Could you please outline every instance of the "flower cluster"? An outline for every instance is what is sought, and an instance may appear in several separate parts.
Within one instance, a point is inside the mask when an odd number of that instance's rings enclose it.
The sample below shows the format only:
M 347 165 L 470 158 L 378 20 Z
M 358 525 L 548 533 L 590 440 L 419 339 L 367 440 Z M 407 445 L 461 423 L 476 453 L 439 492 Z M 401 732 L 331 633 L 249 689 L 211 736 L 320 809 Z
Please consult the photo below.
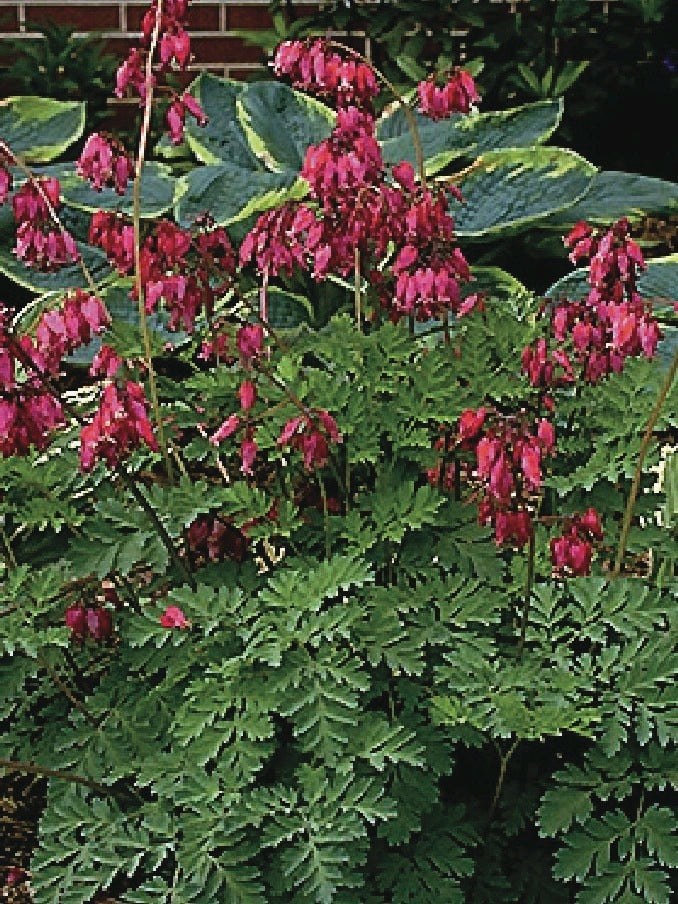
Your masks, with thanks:
M 182 327 L 191 332 L 201 311 L 212 312 L 215 297 L 226 292 L 234 275 L 236 263 L 235 253 L 225 230 L 221 227 L 213 228 L 207 220 L 200 221 L 200 230 L 195 234 L 165 219 L 158 221 L 153 232 L 144 239 L 140 252 L 140 270 L 146 311 L 152 313 L 161 299 L 170 314 L 169 329 L 177 329 Z M 134 233 L 132 225 L 120 214 L 100 211 L 93 215 L 90 225 L 89 243 L 102 248 L 121 273 L 132 273 L 134 266 Z
M 589 508 L 584 515 L 575 515 L 565 520 L 565 528 L 562 535 L 550 540 L 550 553 L 554 576 L 560 577 L 569 576 L 585 576 L 590 574 L 593 548 L 592 540 L 602 540 L 603 533 L 598 512 L 593 508 Z
M 24 343 L 15 340 L 10 331 L 9 312 L 0 305 L 0 456 L 26 455 L 32 446 L 42 451 L 48 446 L 52 431 L 64 423 L 64 413 L 60 403 L 41 383 L 34 368 L 31 356 L 24 348 Z M 18 384 L 16 377 L 17 362 L 24 366 L 27 371 L 26 379 Z
M 81 177 L 90 181 L 95 190 L 100 191 L 105 187 L 112 187 L 119 195 L 124 195 L 129 181 L 132 177 L 134 172 L 134 164 L 132 160 L 127 154 L 122 144 L 116 139 L 103 133 L 93 133 L 88 138 L 81 154 L 76 164 L 76 171 Z
M 385 183 L 383 161 L 380 147 L 376 140 L 374 120 L 370 112 L 354 106 L 339 109 L 336 124 L 329 138 L 307 149 L 301 173 L 309 181 L 311 198 L 320 206 L 318 214 L 306 203 L 292 202 L 261 216 L 241 246 L 240 261 L 244 265 L 255 259 L 260 272 L 275 275 L 282 271 L 290 274 L 295 265 L 303 269 L 312 268 L 315 280 L 322 280 L 331 272 L 346 274 L 354 268 L 356 250 L 366 255 L 372 246 L 383 253 L 397 231 L 404 204 L 401 194 Z
M 38 323 L 34 343 L 27 337 L 22 338 L 21 345 L 41 372 L 57 374 L 63 358 L 80 346 L 88 344 L 94 336 L 100 334 L 111 322 L 107 311 L 99 298 L 77 288 L 73 293 L 67 296 L 62 307 L 46 311 L 41 316 Z
M 15 193 L 12 200 L 14 216 L 17 228 L 16 233 L 16 244 L 13 250 L 17 257 L 27 265 L 45 271 L 57 270 L 64 265 L 76 262 L 80 257 L 75 240 L 70 234 L 55 223 L 54 217 L 60 205 L 60 182 L 54 178 L 28 179 Z
M 81 429 L 80 462 L 82 471 L 91 471 L 98 460 L 104 459 L 111 468 L 116 467 L 127 454 L 144 443 L 153 451 L 158 451 L 158 446 L 148 415 L 148 405 L 142 386 L 132 381 L 110 382 L 105 385 L 99 405 L 91 422 Z
M 34 383 L 27 383 L 8 397 L 3 394 L 0 398 L 0 456 L 5 457 L 27 455 L 31 447 L 42 450 L 48 446 L 51 434 L 55 429 L 65 423 L 63 410 L 60 403 L 53 395 Z
M 373 115 L 354 106 L 338 110 L 336 124 L 329 138 L 317 145 L 311 145 L 307 150 L 300 174 L 309 182 L 311 196 L 320 202 L 324 210 L 331 211 L 333 201 L 339 196 L 356 196 L 362 189 L 379 183 L 383 177 L 383 162 L 381 150 L 375 136 L 375 124 Z
M 99 606 L 95 608 L 86 608 L 80 604 L 67 607 L 65 614 L 65 623 L 71 632 L 71 639 L 82 643 L 87 637 L 98 642 L 107 640 L 111 637 L 113 629 L 112 613 L 109 609 Z
M 99 210 L 93 214 L 90 221 L 88 240 L 91 245 L 101 248 L 109 259 L 117 268 L 121 274 L 126 274 L 131 272 L 134 266 L 134 230 L 132 225 L 123 214 L 116 212 Z
M 142 21 L 141 46 L 131 49 L 126 59 L 117 70 L 115 94 L 123 98 L 130 88 L 139 98 L 142 106 L 146 99 L 146 76 L 145 69 L 148 54 L 151 50 L 154 30 L 158 24 L 159 41 L 160 71 L 185 70 L 190 60 L 190 36 L 186 30 L 188 11 L 188 0 L 163 0 L 159 24 L 158 19 L 159 12 L 157 0 L 153 0 Z M 166 115 L 166 120 L 171 140 L 177 144 L 182 142 L 185 120 L 187 112 L 194 116 L 200 125 L 206 125 L 207 118 L 199 103 L 192 96 L 185 92 L 180 95 L 173 91 Z M 156 75 L 151 75 L 151 86 L 156 85 Z
M 283 446 L 287 445 L 302 452 L 305 469 L 309 472 L 326 465 L 329 454 L 329 443 L 337 444 L 342 442 L 342 436 L 333 417 L 325 409 L 292 418 L 285 425 L 277 441 L 279 445 Z
M 63 357 L 89 341 L 109 324 L 108 313 L 99 299 L 81 290 L 76 290 L 72 295 L 67 296 L 61 308 L 46 311 L 40 317 L 34 338 L 23 336 L 17 341 L 10 334 L 8 313 L 0 307 L 0 443 L 0 456 L 26 455 L 31 447 L 41 450 L 47 447 L 52 431 L 66 422 L 61 403 L 43 383 L 44 375 L 57 376 Z M 25 375 L 23 382 L 18 383 L 16 377 L 17 362 L 23 367 Z
M 480 100 L 473 78 L 468 72 L 457 67 L 454 72 L 443 87 L 437 87 L 434 76 L 419 83 L 417 87 L 417 92 L 419 100 L 419 109 L 422 114 L 436 121 L 444 118 L 448 118 L 455 113 L 467 114 L 470 110 L 472 105 Z
M 231 340 L 231 335 L 226 331 L 213 331 L 212 338 L 202 341 L 200 350 L 197 356 L 200 359 L 211 364 L 220 362 L 231 363 L 235 360 L 229 352 Z
M 246 370 L 251 370 L 256 361 L 261 357 L 264 350 L 265 333 L 262 325 L 248 323 L 241 326 L 233 334 L 232 330 L 222 324 L 216 327 L 211 339 L 202 342 L 198 358 L 211 363 L 221 362 L 231 364 L 238 360 Z M 251 407 L 243 404 L 244 408 Z
M 189 549 L 192 554 L 214 562 L 221 561 L 228 558 L 241 563 L 248 551 L 249 541 L 244 529 L 235 526 L 215 517 L 204 516 L 197 519 L 189 526 L 187 540 Z
M 557 344 L 552 350 L 544 338 L 523 351 L 523 370 L 534 387 L 549 388 L 575 381 L 574 364 L 578 364 L 583 379 L 594 384 L 608 374 L 621 372 L 628 357 L 654 356 L 661 334 L 650 304 L 643 301 L 636 288 L 638 270 L 645 266 L 641 251 L 629 235 L 629 222 L 623 218 L 609 230 L 597 233 L 585 222 L 579 222 L 565 239 L 566 246 L 572 249 L 570 258 L 574 264 L 588 261 L 590 290 L 585 300 L 558 302 L 551 314 L 551 332 Z
M 369 275 L 393 321 L 409 314 L 423 321 L 450 311 L 460 314 L 468 313 L 479 300 L 474 296 L 462 303 L 460 283 L 470 278 L 470 270 L 462 253 L 454 244 L 454 223 L 443 191 L 436 194 L 417 184 L 411 164 L 404 162 L 393 168 L 391 182 L 386 175 L 381 150 L 375 135 L 375 122 L 370 107 L 371 91 L 363 92 L 366 80 L 350 81 L 357 71 L 354 60 L 345 61 L 322 41 L 292 41 L 281 45 L 276 56 L 275 73 L 291 75 L 294 84 L 317 94 L 336 96 L 339 107 L 335 126 L 328 139 L 307 149 L 302 170 L 318 210 L 305 203 L 291 202 L 261 216 L 240 247 L 240 261 L 243 266 L 254 260 L 260 273 L 274 276 L 281 272 L 291 274 L 293 268 L 310 269 L 315 280 L 323 280 L 331 273 L 346 275 L 356 267 L 356 251 L 361 262 L 382 258 L 391 244 L 395 247 L 394 263 L 382 271 L 374 268 Z M 346 65 L 348 75 L 340 75 Z
M 247 420 L 243 420 L 235 413 L 226 418 L 210 438 L 211 445 L 218 446 L 226 439 L 235 434 L 242 425 L 246 428 L 240 445 L 241 471 L 245 476 L 254 476 L 253 467 L 258 450 L 258 445 L 255 438 L 255 428 Z
M 401 164 L 398 175 L 405 186 L 412 185 L 404 218 L 404 231 L 396 257 L 391 269 L 395 285 L 382 288 L 382 304 L 389 309 L 392 319 L 396 320 L 405 315 L 412 315 L 421 320 L 426 320 L 451 310 L 460 315 L 468 313 L 477 303 L 477 296 L 472 296 L 462 303 L 459 283 L 471 280 L 470 268 L 460 249 L 454 243 L 454 222 L 448 211 L 448 203 L 443 191 L 434 196 L 429 190 L 414 188 L 414 174 L 409 164 Z
M 289 202 L 259 216 L 255 225 L 247 234 L 240 247 L 239 256 L 242 267 L 254 260 L 260 272 L 275 276 L 282 272 L 291 275 L 295 265 L 302 269 L 306 269 L 306 256 L 315 243 L 311 236 L 320 236 L 322 232 L 322 224 L 307 205 Z
M 532 510 L 543 483 L 543 460 L 554 452 L 555 444 L 555 432 L 551 423 L 544 419 L 530 425 L 524 416 L 504 416 L 485 408 L 464 410 L 461 415 L 456 431 L 446 438 L 440 438 L 435 445 L 439 451 L 453 453 L 472 452 L 472 463 L 459 461 L 456 466 L 470 484 L 475 487 L 479 500 L 479 523 L 493 525 L 497 544 L 510 544 L 517 547 L 523 547 L 533 534 Z M 455 466 L 447 465 L 443 462 L 428 472 L 429 482 L 451 488 L 455 477 Z
M 369 108 L 373 97 L 380 93 L 373 68 L 356 58 L 345 59 L 331 48 L 324 39 L 284 41 L 277 49 L 273 64 L 275 74 L 279 77 L 285 75 L 291 79 L 293 86 L 312 94 L 333 100 L 339 108 L 351 105 Z

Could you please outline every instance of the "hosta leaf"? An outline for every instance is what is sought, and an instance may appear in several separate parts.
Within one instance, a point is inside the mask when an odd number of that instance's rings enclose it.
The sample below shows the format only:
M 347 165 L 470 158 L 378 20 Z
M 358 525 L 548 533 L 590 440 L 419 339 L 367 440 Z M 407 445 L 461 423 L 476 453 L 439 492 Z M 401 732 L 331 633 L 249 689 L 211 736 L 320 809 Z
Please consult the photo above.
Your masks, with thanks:
M 72 101 L 67 102 L 32 96 L 12 96 L 0 101 L 0 136 L 8 144 L 12 151 L 29 163 L 48 162 L 63 154 L 67 148 L 83 134 L 85 122 L 85 103 Z
M 25 266 L 23 262 L 18 260 L 9 247 L 0 248 L 0 272 L 5 274 L 9 279 L 32 292 L 38 294 L 78 287 L 83 288 L 87 287 L 87 281 L 79 264 L 65 266 L 54 272 L 45 272 Z M 100 285 L 113 277 L 111 269 L 103 250 L 78 242 L 79 250 L 96 284 Z
M 57 174 L 61 184 L 61 195 L 65 204 L 91 213 L 97 210 L 117 210 L 132 215 L 132 183 L 129 183 L 125 195 L 121 196 L 113 188 L 105 188 L 100 192 L 95 190 L 88 181 L 76 175 L 74 163 L 64 164 Z M 141 186 L 141 201 L 140 214 L 142 218 L 157 218 L 170 209 L 174 201 L 175 181 L 168 166 L 156 162 L 144 163 Z
M 314 313 L 308 299 L 301 295 L 286 291 L 277 287 L 270 287 L 268 291 L 268 299 L 269 313 L 268 320 L 275 329 L 292 329 L 310 321 Z
M 435 174 L 456 158 L 474 158 L 489 151 L 507 148 L 529 147 L 546 141 L 557 127 L 563 111 L 562 99 L 535 102 L 500 112 L 490 112 L 469 116 L 459 114 L 447 119 L 436 122 L 415 113 L 427 174 Z M 396 107 L 392 112 L 380 119 L 377 125 L 377 137 L 381 141 L 385 164 L 394 165 L 405 159 L 416 166 L 416 158 L 409 123 L 401 107 Z
M 482 240 L 516 232 L 574 204 L 587 190 L 595 171 L 593 165 L 572 151 L 559 148 L 537 147 L 533 148 L 503 150 L 484 154 L 460 184 L 466 204 L 453 206 L 458 235 L 463 238 Z
M 462 286 L 462 293 L 464 297 L 477 293 L 484 293 L 486 296 L 508 302 L 510 308 L 514 310 L 516 314 L 523 314 L 530 294 L 524 284 L 502 268 L 490 266 L 472 266 L 471 271 L 473 279 Z
M 202 128 L 193 121 L 188 122 L 185 135 L 189 146 L 199 161 L 205 164 L 216 164 L 223 161 L 237 161 L 241 167 L 256 170 L 261 168 L 260 164 L 247 142 L 247 138 L 237 115 L 236 102 L 245 87 L 243 83 L 216 77 L 207 73 L 201 73 L 188 90 L 199 102 L 208 117 L 208 123 Z
M 678 213 L 678 184 L 660 179 L 648 177 L 639 174 L 613 171 L 601 171 L 594 175 L 590 188 L 583 198 L 565 211 L 557 214 L 545 224 L 550 228 L 565 230 L 580 220 L 585 220 L 593 224 L 608 225 L 624 216 L 633 219 L 638 219 L 648 214 L 669 215 Z
M 290 170 L 297 174 L 301 168 L 306 150 L 309 145 L 318 143 L 327 138 L 334 124 L 334 115 L 330 109 L 318 101 L 292 89 L 281 83 L 268 81 L 247 84 L 238 99 L 240 117 L 254 152 L 271 168 L 277 170 Z
M 245 218 L 253 213 L 266 210 L 294 197 L 303 197 L 307 190 L 307 184 L 293 172 L 273 173 L 262 170 L 254 171 L 232 162 L 224 162 L 217 165 L 198 167 L 179 180 L 177 200 L 175 206 L 175 215 L 181 226 L 189 226 L 200 215 L 209 213 L 218 225 L 226 225 Z

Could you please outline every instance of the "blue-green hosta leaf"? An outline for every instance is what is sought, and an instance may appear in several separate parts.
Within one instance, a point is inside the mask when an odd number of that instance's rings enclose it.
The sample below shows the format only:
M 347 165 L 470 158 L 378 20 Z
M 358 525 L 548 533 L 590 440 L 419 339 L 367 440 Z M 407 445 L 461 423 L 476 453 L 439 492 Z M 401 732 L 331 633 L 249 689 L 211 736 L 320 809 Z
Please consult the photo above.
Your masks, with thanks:
M 87 283 L 80 265 L 76 263 L 61 268 L 54 272 L 44 272 L 24 265 L 11 251 L 11 247 L 0 247 L 0 272 L 5 274 L 12 281 L 36 294 L 73 288 L 85 288 Z M 97 248 L 78 242 L 78 248 L 96 284 L 100 285 L 112 278 L 111 268 L 103 251 Z
M 678 300 L 678 252 L 671 255 L 647 261 L 647 268 L 640 276 L 638 282 L 638 291 L 644 298 L 662 300 L 672 303 Z M 546 292 L 546 296 L 550 298 L 556 298 L 564 295 L 571 299 L 582 298 L 588 294 L 589 289 L 587 268 L 579 268 L 566 275 L 553 284 Z
M 299 178 L 296 172 L 271 173 L 263 170 L 255 171 L 240 166 L 232 162 L 225 162 L 212 166 L 198 167 L 179 180 L 175 205 L 175 217 L 181 226 L 189 226 L 200 215 L 210 213 L 217 225 L 226 225 L 244 219 L 253 213 L 263 211 L 283 203 L 289 199 L 303 197 L 308 189 L 307 183 Z
M 525 285 L 509 273 L 501 268 L 492 266 L 472 266 L 471 271 L 473 281 L 463 284 L 461 292 L 464 297 L 481 292 L 491 298 L 496 298 L 508 303 L 510 308 L 517 314 L 522 314 L 530 296 L 530 292 Z
M 12 96 L 0 101 L 0 137 L 10 146 L 11 150 L 29 163 L 49 162 L 64 153 L 67 148 L 83 134 L 85 122 L 85 103 L 72 101 L 67 102 L 33 96 Z
M 580 220 L 585 220 L 593 224 L 608 225 L 624 216 L 636 220 L 648 214 L 669 215 L 678 213 L 678 183 L 631 173 L 612 171 L 601 171 L 594 175 L 590 188 L 584 197 L 573 206 L 549 219 L 545 226 L 564 231 Z
M 462 238 L 482 241 L 517 232 L 577 202 L 588 189 L 596 169 L 593 165 L 574 152 L 560 148 L 544 147 L 501 150 L 482 155 L 460 184 L 466 203 L 462 205 L 455 204 L 452 211 L 457 224 L 457 234 Z
M 293 329 L 304 323 L 309 323 L 313 316 L 313 310 L 308 299 L 304 296 L 292 293 L 277 287 L 269 287 L 268 294 L 269 322 L 276 329 Z
M 189 147 L 201 163 L 213 165 L 223 161 L 237 161 L 241 167 L 256 170 L 261 168 L 260 164 L 249 145 L 241 123 L 238 118 L 236 103 L 245 86 L 239 82 L 214 76 L 207 73 L 202 73 L 187 89 L 199 102 L 209 119 L 205 127 L 200 127 L 192 120 L 187 123 L 186 138 Z
M 64 163 L 56 173 L 61 185 L 61 196 L 65 204 L 91 213 L 97 210 L 118 210 L 131 215 L 133 206 L 132 197 L 132 182 L 129 183 L 125 195 L 121 196 L 113 188 L 105 188 L 101 191 L 96 191 L 88 181 L 77 175 L 74 163 Z M 158 218 L 172 207 L 176 183 L 168 166 L 156 162 L 144 163 L 142 175 L 140 214 L 142 218 Z
M 557 128 L 563 113 L 562 99 L 540 101 L 503 111 L 466 115 L 458 114 L 448 119 L 435 122 L 417 113 L 415 115 L 424 157 L 427 175 L 434 175 L 456 158 L 474 158 L 489 151 L 508 148 L 527 147 L 545 142 Z M 396 107 L 391 113 L 381 118 L 377 125 L 377 137 L 381 141 L 385 163 L 390 166 L 406 159 L 416 166 L 416 161 L 410 127 L 402 107 Z
M 334 124 L 334 113 L 322 103 L 299 92 L 282 83 L 269 81 L 251 83 L 245 86 L 237 101 L 241 121 L 254 152 L 272 169 L 300 172 L 307 146 L 318 143 L 327 138 Z

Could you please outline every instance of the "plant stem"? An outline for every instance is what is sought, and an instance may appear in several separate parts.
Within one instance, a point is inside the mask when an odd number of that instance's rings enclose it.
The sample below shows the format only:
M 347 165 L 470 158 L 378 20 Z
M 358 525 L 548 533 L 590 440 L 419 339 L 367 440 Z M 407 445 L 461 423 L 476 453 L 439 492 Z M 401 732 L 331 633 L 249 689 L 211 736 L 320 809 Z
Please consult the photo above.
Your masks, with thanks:
M 77 699 L 71 690 L 46 661 L 42 657 L 38 657 L 38 662 L 45 670 L 54 684 L 67 698 L 92 726 L 98 729 L 101 724 L 81 701 Z
M 450 331 L 449 316 L 449 312 L 443 312 L 442 319 L 443 326 L 444 344 L 446 345 L 450 345 Z
M 412 109 L 392 82 L 367 58 L 351 47 L 335 40 L 329 40 L 328 45 L 344 51 L 363 62 L 370 67 L 376 76 L 388 89 L 402 108 L 408 121 L 412 136 L 418 173 L 422 187 L 427 188 L 425 168 L 422 145 L 416 120 Z
M 112 796 L 112 789 L 80 775 L 60 770 L 55 770 L 32 763 L 23 761 L 7 760 L 0 757 L 0 766 L 8 771 L 30 774 L 61 779 L 75 783 L 81 784 L 94 790 L 103 796 Z
M 532 590 L 534 581 L 535 561 L 535 536 L 532 532 L 529 539 L 527 566 L 528 567 L 524 602 L 521 625 L 521 631 L 516 653 L 517 659 L 521 659 L 524 647 L 528 622 Z
M 260 287 L 259 300 L 259 317 L 262 323 L 267 325 L 269 317 L 268 295 L 269 275 L 268 267 L 265 267 L 262 276 L 262 283 Z
M 504 783 L 508 766 L 511 759 L 520 742 L 520 738 L 517 738 L 505 754 L 502 754 L 500 749 L 497 744 L 497 749 L 500 759 L 500 769 L 495 791 L 488 815 L 488 829 L 493 820 Z
M 119 469 L 118 473 L 122 482 L 152 522 L 161 541 L 165 547 L 172 561 L 193 590 L 198 588 L 194 577 L 180 556 L 170 536 L 155 510 L 141 489 L 130 477 L 126 472 Z
M 653 433 L 665 401 L 678 370 L 678 349 L 675 353 L 664 382 L 661 387 L 647 423 L 643 437 L 629 495 L 624 513 L 615 563 L 612 574 L 613 578 L 617 578 L 620 574 L 628 540 L 633 513 L 640 485 L 644 460 L 652 439 Z
M 8 570 L 16 569 L 17 565 L 17 562 L 4 528 L 4 516 L 2 516 L 2 523 L 0 523 L 0 541 L 1 541 Z
M 345 508 L 346 514 L 349 514 L 351 507 L 351 467 L 348 448 L 346 439 L 344 442 L 345 466 Z
M 361 266 L 360 251 L 357 246 L 354 251 L 354 290 L 355 314 L 357 330 L 361 331 Z
M 153 97 L 153 58 L 158 40 L 162 17 L 162 0 L 157 0 L 156 17 L 146 61 L 144 108 L 136 164 L 135 176 L 133 184 L 133 218 L 135 277 L 140 323 L 144 349 L 145 361 L 148 372 L 151 402 L 157 427 L 159 444 L 164 458 L 167 475 L 170 484 L 174 484 L 174 472 L 165 437 L 159 400 L 155 372 L 153 367 L 151 341 L 145 307 L 144 289 L 141 271 L 141 260 L 140 217 L 142 172 L 148 137 Z
M 320 472 L 318 472 L 318 479 L 323 505 L 323 511 L 325 535 L 325 552 L 326 560 L 331 559 L 331 546 L 330 541 L 329 518 L 327 496 L 325 484 Z

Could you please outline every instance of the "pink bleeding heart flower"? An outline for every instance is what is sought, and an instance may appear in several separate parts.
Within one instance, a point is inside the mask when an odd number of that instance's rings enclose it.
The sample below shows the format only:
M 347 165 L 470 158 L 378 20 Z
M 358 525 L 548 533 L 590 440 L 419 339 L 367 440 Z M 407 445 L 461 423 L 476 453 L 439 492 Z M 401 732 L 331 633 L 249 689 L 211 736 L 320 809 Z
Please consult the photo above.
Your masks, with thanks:
M 168 606 L 160 617 L 160 622 L 161 626 L 168 629 L 177 628 L 182 629 L 190 627 L 191 623 L 186 617 L 181 608 L 174 606 Z

